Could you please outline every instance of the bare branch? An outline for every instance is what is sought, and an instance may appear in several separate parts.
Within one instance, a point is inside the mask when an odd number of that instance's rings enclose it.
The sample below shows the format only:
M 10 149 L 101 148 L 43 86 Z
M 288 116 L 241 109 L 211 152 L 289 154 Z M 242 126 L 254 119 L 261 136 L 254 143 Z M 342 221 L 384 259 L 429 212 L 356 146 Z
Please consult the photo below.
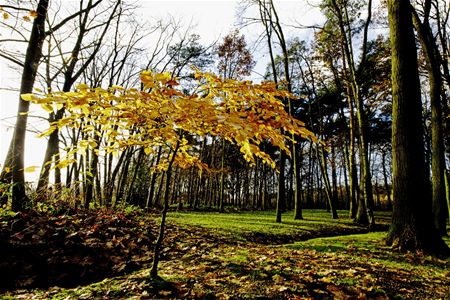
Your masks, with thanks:
M 3 58 L 8 60 L 23 68 L 24 66 L 24 64 L 20 61 L 11 56 L 5 55 L 4 53 L 0 52 L 0 57 L 4 57 Z
M 64 19 L 58 24 L 54 26 L 49 30 L 45 32 L 46 37 L 59 29 L 63 26 L 69 21 L 91 9 L 95 7 L 103 1 L 104 0 L 99 0 L 93 4 L 86 7 L 85 9 L 81 10 L 74 14 Z

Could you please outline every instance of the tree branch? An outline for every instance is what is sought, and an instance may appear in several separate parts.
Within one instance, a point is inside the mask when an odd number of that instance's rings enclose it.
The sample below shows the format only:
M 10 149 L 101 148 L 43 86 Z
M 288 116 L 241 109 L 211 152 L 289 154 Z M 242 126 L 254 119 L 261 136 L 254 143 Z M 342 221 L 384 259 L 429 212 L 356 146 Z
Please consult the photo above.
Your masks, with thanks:
M 98 0 L 98 1 L 91 5 L 86 7 L 85 9 L 81 10 L 74 14 L 64 19 L 58 24 L 54 26 L 49 30 L 45 32 L 46 37 L 47 36 L 50 35 L 54 32 L 56 31 L 63 26 L 69 21 L 82 14 L 91 9 L 95 7 L 103 1 L 104 0 Z

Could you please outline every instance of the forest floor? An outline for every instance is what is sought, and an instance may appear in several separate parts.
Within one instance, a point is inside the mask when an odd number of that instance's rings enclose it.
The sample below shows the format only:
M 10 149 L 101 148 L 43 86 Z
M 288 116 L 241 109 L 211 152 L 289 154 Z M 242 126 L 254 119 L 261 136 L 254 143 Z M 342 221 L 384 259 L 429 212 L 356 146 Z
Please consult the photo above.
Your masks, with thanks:
M 152 257 L 152 246 L 158 230 L 159 218 L 156 214 L 146 214 L 129 208 L 116 213 L 110 210 L 78 211 L 50 209 L 46 212 L 34 211 L 18 214 L 2 211 L 0 217 L 0 299 L 134 299 L 165 298 L 230 299 L 255 298 L 290 299 L 450 299 L 450 259 L 442 259 L 418 253 L 395 253 L 383 243 L 390 215 L 378 212 L 379 231 L 367 233 L 367 229 L 353 224 L 342 211 L 340 219 L 332 220 L 329 213 L 317 210 L 304 210 L 304 220 L 293 220 L 292 213 L 285 213 L 281 224 L 274 223 L 275 212 L 230 212 L 223 214 L 211 212 L 170 212 L 159 272 L 161 281 L 149 280 L 149 267 Z

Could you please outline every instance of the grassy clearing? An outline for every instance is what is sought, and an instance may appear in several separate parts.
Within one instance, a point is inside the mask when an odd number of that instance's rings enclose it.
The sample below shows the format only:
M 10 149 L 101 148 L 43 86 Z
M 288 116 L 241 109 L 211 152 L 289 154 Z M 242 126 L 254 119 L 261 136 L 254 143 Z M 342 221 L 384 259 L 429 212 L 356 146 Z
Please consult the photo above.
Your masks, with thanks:
M 339 211 L 340 218 L 333 220 L 329 212 L 322 210 L 304 210 L 303 214 L 304 220 L 294 220 L 292 211 L 284 213 L 282 223 L 275 223 L 275 211 L 241 212 L 225 213 L 211 212 L 174 212 L 169 215 L 169 219 L 179 225 L 198 226 L 233 235 L 233 237 L 241 240 L 250 239 L 251 241 L 264 242 L 263 238 L 269 238 L 268 242 L 283 243 L 291 242 L 295 240 L 302 240 L 322 236 L 332 236 L 336 235 L 367 232 L 365 228 L 357 225 L 348 217 L 348 211 Z M 389 213 L 382 212 L 377 214 L 378 219 L 382 224 L 386 225 L 389 218 Z M 277 242 L 270 238 L 274 238 L 278 237 L 282 239 Z

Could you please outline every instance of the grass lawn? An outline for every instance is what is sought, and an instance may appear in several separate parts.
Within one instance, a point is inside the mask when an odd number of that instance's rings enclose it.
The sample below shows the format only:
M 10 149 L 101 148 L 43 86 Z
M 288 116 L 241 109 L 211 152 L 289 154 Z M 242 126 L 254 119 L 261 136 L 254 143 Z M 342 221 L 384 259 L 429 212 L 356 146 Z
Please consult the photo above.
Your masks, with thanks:
M 344 235 L 354 233 L 363 233 L 368 232 L 366 228 L 358 225 L 348 218 L 348 211 L 338 211 L 340 218 L 336 219 L 331 219 L 331 213 L 321 210 L 303 210 L 303 220 L 294 220 L 293 212 L 289 211 L 283 214 L 281 223 L 275 223 L 276 211 L 252 211 L 219 213 L 217 212 L 170 212 L 168 218 L 172 221 L 179 225 L 198 226 L 227 234 L 232 234 L 235 238 L 259 242 L 263 242 L 266 238 L 268 243 L 285 243 L 317 237 L 326 236 Z M 384 212 L 376 212 L 376 220 L 381 224 L 380 227 L 386 229 L 390 217 L 390 213 Z

